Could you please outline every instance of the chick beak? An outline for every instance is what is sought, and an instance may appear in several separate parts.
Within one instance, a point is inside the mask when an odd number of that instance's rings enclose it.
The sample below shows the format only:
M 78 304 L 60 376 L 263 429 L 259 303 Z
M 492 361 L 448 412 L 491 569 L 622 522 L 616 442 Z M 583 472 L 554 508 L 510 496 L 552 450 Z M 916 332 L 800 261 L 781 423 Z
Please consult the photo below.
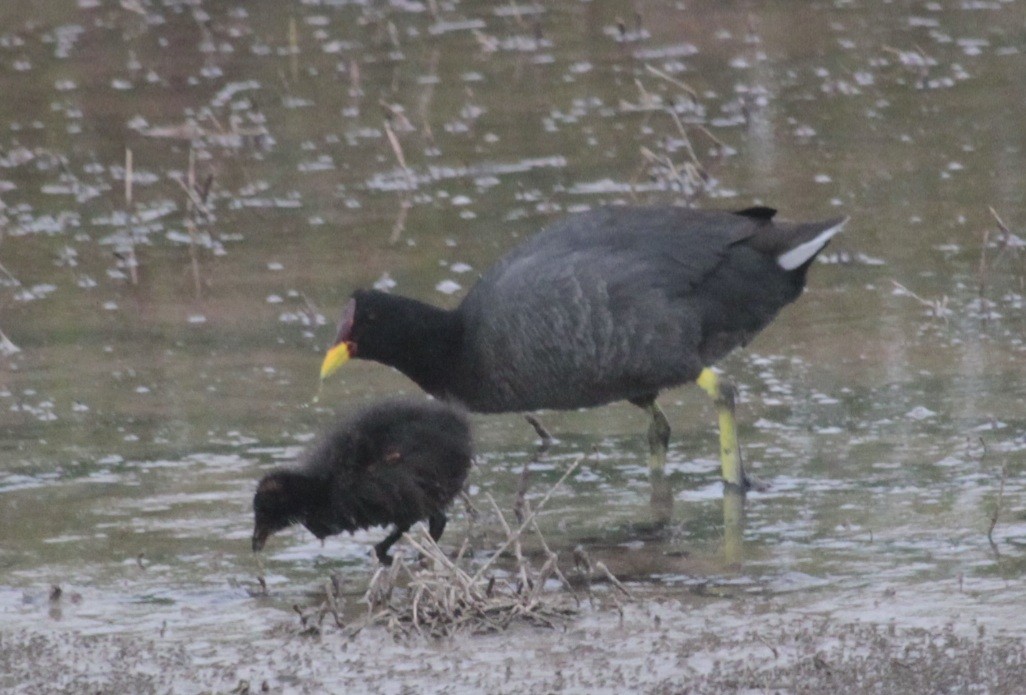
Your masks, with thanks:
M 335 372 L 350 359 L 352 352 L 350 343 L 345 341 L 341 341 L 328 350 L 325 356 L 320 369 L 320 379 L 323 380 Z
M 261 551 L 270 535 L 270 531 L 263 527 L 257 527 L 254 531 L 252 539 L 252 548 L 253 552 L 257 552 Z

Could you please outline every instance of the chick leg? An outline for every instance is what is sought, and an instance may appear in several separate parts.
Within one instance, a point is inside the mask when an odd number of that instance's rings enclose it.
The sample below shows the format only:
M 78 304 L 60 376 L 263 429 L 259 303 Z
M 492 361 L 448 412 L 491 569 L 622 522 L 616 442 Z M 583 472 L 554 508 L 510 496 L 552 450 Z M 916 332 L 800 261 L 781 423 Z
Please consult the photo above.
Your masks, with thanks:
M 401 538 L 401 536 L 409 530 L 410 525 L 397 525 L 395 529 L 382 541 L 374 546 L 376 556 L 382 565 L 389 566 L 392 564 L 392 558 L 388 555 L 388 551 L 393 544 Z
M 429 527 L 429 533 L 432 539 L 437 542 L 441 538 L 447 523 L 447 518 L 444 512 L 437 512 L 429 517 L 428 521 Z

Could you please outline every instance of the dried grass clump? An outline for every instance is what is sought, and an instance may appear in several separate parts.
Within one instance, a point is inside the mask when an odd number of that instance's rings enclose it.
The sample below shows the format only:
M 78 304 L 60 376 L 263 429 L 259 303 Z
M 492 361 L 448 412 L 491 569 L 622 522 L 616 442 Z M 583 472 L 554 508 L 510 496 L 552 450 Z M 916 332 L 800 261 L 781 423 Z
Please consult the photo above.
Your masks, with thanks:
M 427 567 L 422 569 L 400 562 L 389 568 L 380 568 L 373 578 L 364 600 L 368 603 L 368 616 L 349 628 L 361 629 L 368 625 L 384 625 L 394 637 L 407 637 L 415 633 L 429 637 L 446 637 L 462 632 L 481 634 L 502 631 L 517 621 L 543 627 L 556 627 L 577 612 L 576 594 L 546 590 L 547 581 L 557 576 L 566 588 L 570 586 L 557 568 L 555 554 L 550 553 L 541 568 L 535 570 L 522 555 L 517 559 L 515 571 L 507 574 L 476 572 L 472 574 L 460 565 L 461 555 L 451 561 L 422 529 L 417 538 L 408 538 L 408 542 L 427 560 Z
M 413 632 L 433 637 L 446 637 L 462 631 L 478 634 L 501 631 L 518 619 L 537 626 L 554 627 L 575 613 L 578 601 L 569 583 L 558 568 L 558 559 L 542 538 L 536 522 L 537 514 L 555 491 L 581 463 L 580 457 L 568 469 L 514 531 L 492 497 L 486 496 L 506 536 L 505 542 L 477 570 L 465 569 L 462 562 L 467 546 L 466 541 L 452 561 L 421 528 L 415 538 L 407 535 L 407 540 L 425 560 L 419 568 L 402 563 L 377 570 L 364 597 L 370 611 L 363 624 L 384 624 L 394 636 L 406 636 Z M 527 529 L 533 530 L 542 543 L 545 561 L 537 570 L 523 553 L 521 539 Z M 501 572 L 492 570 L 500 558 L 511 549 L 515 567 L 510 571 Z M 546 583 L 556 577 L 571 595 L 545 591 Z M 403 584 L 406 588 L 400 593 L 395 590 Z
M 336 625 L 352 636 L 368 626 L 383 626 L 397 639 L 416 635 L 435 638 L 449 637 L 458 633 L 483 634 L 502 631 L 516 622 L 554 629 L 576 614 L 580 606 L 580 598 L 558 566 L 558 556 L 548 546 L 537 525 L 536 516 L 554 492 L 582 462 L 583 456 L 574 462 L 517 527 L 513 528 L 490 495 L 486 496 L 505 535 L 505 540 L 480 567 L 473 567 L 465 556 L 468 545 L 466 540 L 454 558 L 449 558 L 422 528 L 404 538 L 422 557 L 411 565 L 398 556 L 390 567 L 380 567 L 373 576 L 363 599 L 368 609 L 365 616 L 348 624 L 343 620 L 339 604 L 341 592 L 336 578 L 326 583 L 326 600 L 319 610 L 307 615 L 299 611 L 305 632 L 317 633 L 325 616 L 333 615 Z M 524 554 L 521 541 L 523 534 L 530 531 L 541 545 L 543 561 L 539 568 Z M 613 585 L 626 594 L 627 590 L 605 570 Z M 504 568 L 497 567 L 499 559 L 509 556 Z M 552 590 L 552 580 L 558 581 L 563 590 Z

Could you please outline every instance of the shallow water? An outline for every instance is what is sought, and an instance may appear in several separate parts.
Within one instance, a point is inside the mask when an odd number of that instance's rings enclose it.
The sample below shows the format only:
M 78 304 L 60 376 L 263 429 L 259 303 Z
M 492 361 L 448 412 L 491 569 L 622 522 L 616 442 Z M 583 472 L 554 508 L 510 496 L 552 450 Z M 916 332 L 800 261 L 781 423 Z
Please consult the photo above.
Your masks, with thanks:
M 770 486 L 749 496 L 741 566 L 725 563 L 713 408 L 695 388 L 676 389 L 660 399 L 674 427 L 668 470 L 676 501 L 671 528 L 652 534 L 643 413 L 627 405 L 542 416 L 559 441 L 534 471 L 531 494 L 539 497 L 579 453 L 595 451 L 547 508 L 541 527 L 561 555 L 581 542 L 619 576 L 669 598 L 696 591 L 713 603 L 755 595 L 851 620 L 978 615 L 996 629 L 1022 635 L 1021 621 L 996 607 L 1022 602 L 1026 509 L 1023 478 L 1026 258 L 1023 247 L 1023 6 L 1018 3 L 763 3 L 755 10 L 713 3 L 593 2 L 535 5 L 481 3 L 124 3 L 119 7 L 83 0 L 64 4 L 7 3 L 0 24 L 0 79 L 11 98 L 0 101 L 0 609 L 6 626 L 98 634 L 129 632 L 228 642 L 290 618 L 289 607 L 338 570 L 357 596 L 373 570 L 369 548 L 380 530 L 318 542 L 299 530 L 275 536 L 264 555 L 271 598 L 253 598 L 258 564 L 248 549 L 251 493 L 262 471 L 293 458 L 332 419 L 384 394 L 417 392 L 404 377 L 374 363 L 349 364 L 313 404 L 319 358 L 346 295 L 372 283 L 451 307 L 492 259 L 563 212 L 611 202 L 673 202 L 731 209 L 766 203 L 795 219 L 852 215 L 844 235 L 811 271 L 808 293 L 751 344 L 720 365 L 739 385 L 742 444 L 752 472 Z M 489 491 L 507 509 L 536 440 L 520 416 L 474 416 L 480 461 L 472 475 L 474 499 Z M 473 526 L 459 504 L 444 543 L 456 546 Z M 900 610 L 852 597 L 900 595 Z M 986 537 L 1005 470 L 993 548 Z M 186 197 L 190 174 L 209 196 Z

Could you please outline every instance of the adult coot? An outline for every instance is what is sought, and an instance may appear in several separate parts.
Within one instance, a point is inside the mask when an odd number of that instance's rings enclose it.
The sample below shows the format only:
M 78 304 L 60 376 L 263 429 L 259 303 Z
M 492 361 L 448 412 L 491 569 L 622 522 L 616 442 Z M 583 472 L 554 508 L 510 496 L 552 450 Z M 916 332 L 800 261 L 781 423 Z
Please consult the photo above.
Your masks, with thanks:
M 439 540 L 446 524 L 445 509 L 462 488 L 473 456 L 470 429 L 465 417 L 450 406 L 441 403 L 392 400 L 373 405 L 335 427 L 312 448 L 298 467 L 275 469 L 261 480 L 254 498 L 255 525 L 252 541 L 253 551 L 260 551 L 271 534 L 295 523 L 301 523 L 318 538 L 377 525 L 395 524 L 395 528 L 375 549 L 377 557 L 385 565 L 392 563 L 387 551 L 416 521 L 427 520 L 432 538 Z
M 654 400 L 660 390 L 695 380 L 716 399 L 720 412 L 721 450 L 725 481 L 745 485 L 734 433 L 732 391 L 707 368 L 738 345 L 744 345 L 802 292 L 810 263 L 844 224 L 845 218 L 806 223 L 774 222 L 775 210 L 760 206 L 735 212 L 658 207 L 604 207 L 562 218 L 510 251 L 487 270 L 454 310 L 445 310 L 409 298 L 368 290 L 356 291 L 344 307 L 335 343 L 323 359 L 322 380 L 353 356 L 396 367 L 431 394 L 482 413 L 590 407 L 625 399 L 648 410 L 652 418 L 649 434 L 653 470 L 662 470 L 670 427 Z

